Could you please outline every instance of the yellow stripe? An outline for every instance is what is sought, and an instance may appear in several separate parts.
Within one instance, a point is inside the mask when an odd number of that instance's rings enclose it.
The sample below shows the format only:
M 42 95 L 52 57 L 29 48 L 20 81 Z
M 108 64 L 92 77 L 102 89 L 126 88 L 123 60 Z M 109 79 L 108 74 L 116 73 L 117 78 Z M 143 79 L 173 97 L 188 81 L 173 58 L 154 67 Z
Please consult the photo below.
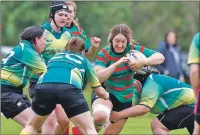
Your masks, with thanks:
M 195 63 L 200 63 L 200 58 L 194 58 L 196 59 L 192 59 L 188 61 L 188 64 Z
M 18 77 L 13 73 L 8 71 L 2 70 L 1 71 L 1 79 L 6 80 L 13 84 L 17 86 L 21 85 L 21 83 L 22 83 L 20 78 Z
M 21 131 L 20 135 L 32 135 L 30 133 L 25 131 Z

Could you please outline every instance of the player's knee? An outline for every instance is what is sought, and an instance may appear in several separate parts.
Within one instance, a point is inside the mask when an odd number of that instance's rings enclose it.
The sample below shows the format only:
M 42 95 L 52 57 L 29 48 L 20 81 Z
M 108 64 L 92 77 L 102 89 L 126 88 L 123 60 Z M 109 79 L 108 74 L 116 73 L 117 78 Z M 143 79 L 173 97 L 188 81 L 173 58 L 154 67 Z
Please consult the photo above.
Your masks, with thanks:
M 108 117 L 107 113 L 104 111 L 97 111 L 93 113 L 93 116 L 95 123 L 105 123 Z
M 153 119 L 151 122 L 151 128 L 154 133 L 157 133 L 157 131 L 168 131 L 168 129 L 156 118 L 157 119 Z
M 158 123 L 158 119 L 153 119 L 151 122 L 151 129 L 154 131 L 160 128 L 161 126 L 159 122 Z
M 68 128 L 68 126 L 70 122 L 68 119 L 60 119 L 57 121 L 57 125 L 58 124 L 60 128 L 65 129 L 67 126 Z

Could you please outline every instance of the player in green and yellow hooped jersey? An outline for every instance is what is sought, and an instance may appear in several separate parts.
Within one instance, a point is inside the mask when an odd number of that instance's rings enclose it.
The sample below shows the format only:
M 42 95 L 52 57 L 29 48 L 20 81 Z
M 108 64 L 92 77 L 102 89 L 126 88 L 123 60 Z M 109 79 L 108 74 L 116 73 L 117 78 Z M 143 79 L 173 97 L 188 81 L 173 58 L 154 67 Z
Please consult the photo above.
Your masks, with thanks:
M 93 94 L 92 98 L 93 104 L 92 103 L 93 114 L 96 125 L 97 130 L 100 130 L 97 128 L 101 128 L 101 126 L 106 120 L 109 116 L 111 111 L 119 111 L 123 110 L 132 106 L 132 99 L 134 87 L 133 86 L 134 79 L 133 77 L 133 73 L 145 65 L 154 65 L 162 63 L 164 60 L 164 56 L 161 54 L 152 50 L 146 48 L 142 46 L 136 45 L 131 44 L 132 37 L 132 33 L 130 29 L 127 25 L 123 24 L 119 24 L 111 28 L 108 39 L 109 45 L 102 49 L 98 54 L 96 62 L 96 70 L 101 83 L 105 82 L 104 83 L 106 89 L 110 94 L 110 101 L 103 101 L 97 97 Z M 114 124 L 108 123 L 105 128 L 104 134 L 119 134 L 121 130 L 127 119 L 124 119 Z M 129 59 L 124 56 L 131 50 L 137 50 L 143 53 L 148 59 L 137 60 L 132 63 L 128 65 Z M 121 127 L 115 128 L 116 125 L 121 125 Z
M 33 74 L 40 74 L 46 71 L 46 66 L 41 56 L 40 55 L 43 50 L 44 50 L 46 37 L 44 29 L 38 26 L 33 26 L 25 29 L 21 35 L 21 41 L 7 54 L 3 57 L 1 64 L 1 111 L 4 115 L 7 118 L 11 118 L 15 121 L 24 126 L 26 125 L 29 117 L 32 112 L 30 108 L 30 102 L 27 97 L 23 95 L 23 88 L 29 83 L 29 79 L 31 78 Z
M 38 129 L 42 126 L 45 120 L 48 116 L 54 109 L 56 106 L 56 104 L 60 104 L 64 108 L 65 112 L 70 120 L 82 131 L 82 134 L 97 134 L 93 123 L 93 119 L 90 112 L 86 101 L 83 95 L 82 89 L 86 81 L 85 80 L 89 81 L 91 86 L 97 94 L 99 96 L 104 99 L 108 99 L 109 95 L 101 85 L 95 71 L 94 67 L 84 56 L 85 51 L 85 47 L 84 43 L 81 39 L 77 38 L 72 38 L 69 42 L 66 52 L 56 54 L 49 62 L 47 66 L 47 71 L 43 74 L 41 76 L 36 87 L 36 92 L 33 98 L 32 108 L 35 113 L 31 118 L 26 126 L 21 133 L 22 134 L 27 133 L 31 134 L 35 134 Z
M 110 120 L 115 122 L 121 119 L 132 117 L 140 116 L 150 112 L 154 114 L 159 114 L 156 118 L 152 120 L 151 125 L 152 130 L 153 134 L 168 134 L 169 131 L 177 129 L 186 128 L 191 135 L 194 128 L 194 111 L 195 98 L 193 90 L 191 86 L 176 79 L 163 75 L 161 75 L 149 69 L 144 71 L 144 74 L 139 73 L 135 73 L 134 76 L 135 80 L 134 84 L 135 88 L 133 98 L 132 104 L 133 102 L 133 107 L 128 108 L 122 111 L 113 113 L 110 118 Z
M 71 36 L 73 37 L 77 37 L 81 38 L 84 42 L 86 46 L 86 52 L 87 52 L 85 56 L 91 61 L 94 61 L 95 59 L 96 54 L 99 46 L 98 46 L 91 41 L 92 37 L 91 39 L 88 39 L 88 38 L 85 31 L 82 29 L 78 23 L 78 21 L 74 19 L 76 15 L 77 8 L 76 3 L 70 0 L 66 0 L 66 5 L 68 6 L 69 10 L 67 15 L 66 28 L 69 33 L 70 31 Z M 93 38 L 95 38 L 94 36 Z
M 195 115 L 195 125 L 194 134 L 200 134 L 200 95 L 199 97 L 200 89 L 200 71 L 200 40 L 200 32 L 196 33 L 192 40 L 192 42 L 190 48 L 188 60 L 188 64 L 190 65 L 190 81 L 195 93 L 196 97 Z

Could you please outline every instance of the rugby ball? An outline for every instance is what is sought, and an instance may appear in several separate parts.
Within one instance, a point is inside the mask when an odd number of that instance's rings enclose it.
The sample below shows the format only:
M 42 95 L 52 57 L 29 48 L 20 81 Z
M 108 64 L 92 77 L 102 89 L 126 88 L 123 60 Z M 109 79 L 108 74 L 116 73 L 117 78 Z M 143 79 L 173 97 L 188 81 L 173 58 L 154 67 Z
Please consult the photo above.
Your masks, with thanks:
M 132 60 L 146 59 L 147 58 L 144 54 L 139 51 L 135 50 L 130 50 L 126 55 L 126 57 L 130 58 L 130 60 L 131 60 L 134 61 Z
M 130 63 L 134 61 L 134 60 L 147 59 L 147 58 L 144 54 L 139 51 L 135 50 L 130 50 L 126 55 L 126 57 L 130 59 Z M 136 71 L 137 72 L 144 72 L 141 70 L 146 68 L 147 67 L 142 67 L 141 69 Z

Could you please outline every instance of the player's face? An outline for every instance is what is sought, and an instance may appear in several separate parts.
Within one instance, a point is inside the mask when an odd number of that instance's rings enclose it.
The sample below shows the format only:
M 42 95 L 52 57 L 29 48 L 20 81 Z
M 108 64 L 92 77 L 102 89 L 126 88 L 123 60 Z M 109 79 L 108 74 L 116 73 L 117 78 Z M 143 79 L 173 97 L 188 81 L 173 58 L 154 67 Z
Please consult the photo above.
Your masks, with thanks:
M 55 20 L 57 27 L 59 27 L 60 28 L 65 26 L 67 19 L 67 11 L 61 10 L 63 11 L 59 11 L 55 13 Z
M 46 36 L 45 31 L 42 36 L 40 38 L 36 37 L 36 40 L 35 45 L 36 49 L 39 54 L 43 52 L 44 48 L 45 48 Z
M 113 48 L 116 53 L 123 53 L 125 51 L 127 44 L 127 40 L 125 36 L 122 34 L 120 33 L 118 34 L 114 37 L 112 43 L 113 41 Z
M 176 37 L 175 33 L 171 32 L 170 32 L 167 37 L 167 41 L 169 44 L 170 45 L 174 45 L 176 42 Z
M 139 93 L 141 93 L 141 88 L 142 88 L 140 84 L 137 80 L 134 80 L 134 84 L 133 85 L 138 92 Z
M 71 24 L 75 16 L 75 14 L 74 7 L 71 5 L 67 5 L 68 7 L 67 18 L 66 22 L 67 24 Z

